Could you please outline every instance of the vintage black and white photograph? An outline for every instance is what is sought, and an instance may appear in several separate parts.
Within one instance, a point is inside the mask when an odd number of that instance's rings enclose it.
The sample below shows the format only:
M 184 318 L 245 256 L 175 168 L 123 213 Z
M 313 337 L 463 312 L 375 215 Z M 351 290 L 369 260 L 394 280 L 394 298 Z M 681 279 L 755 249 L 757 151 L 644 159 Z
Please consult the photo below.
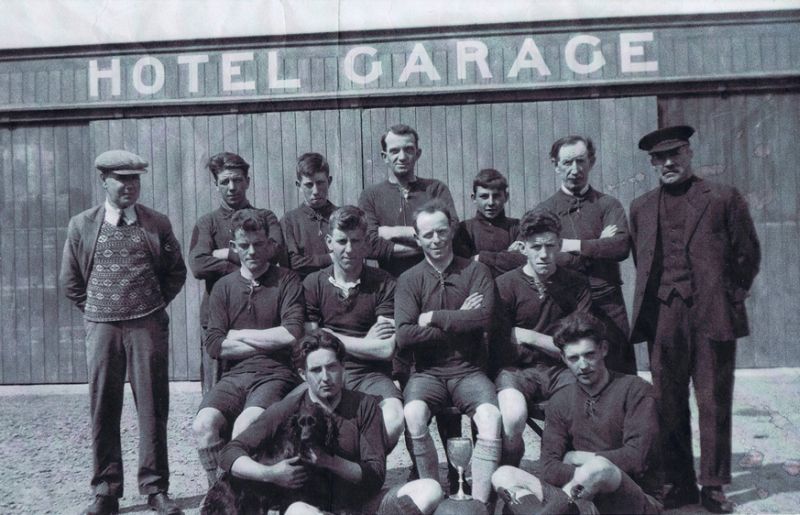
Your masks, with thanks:
M 0 0 L 0 514 L 315 515 L 800 514 L 800 50 L 800 0 L 128 0 Z

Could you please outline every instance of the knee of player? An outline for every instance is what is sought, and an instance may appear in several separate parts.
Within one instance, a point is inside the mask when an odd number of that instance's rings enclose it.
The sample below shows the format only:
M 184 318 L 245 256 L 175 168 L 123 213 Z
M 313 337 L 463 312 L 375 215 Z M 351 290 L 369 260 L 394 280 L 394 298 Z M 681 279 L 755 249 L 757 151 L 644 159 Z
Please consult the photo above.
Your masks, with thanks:
M 235 420 L 232 432 L 232 439 L 237 436 L 254 422 L 264 411 L 264 409 L 260 408 L 251 407 L 244 410 Z
M 506 389 L 499 392 L 498 397 L 499 407 L 502 417 L 505 430 L 514 429 L 523 430 L 528 415 L 527 404 L 523 395 L 518 391 L 511 389 Z
M 603 456 L 596 455 L 586 461 L 584 465 L 586 468 L 597 471 L 605 471 L 614 469 L 618 469 L 612 462 Z
M 196 416 L 192 425 L 192 430 L 197 438 L 205 438 L 214 437 L 218 435 L 224 424 L 224 418 L 220 415 L 209 410 L 203 409 Z
M 502 465 L 492 474 L 491 481 L 494 488 L 496 489 L 500 487 L 509 488 L 512 483 L 514 483 L 514 478 L 518 469 L 515 467 L 507 465 Z
M 419 479 L 406 484 L 397 493 L 397 497 L 409 496 L 422 514 L 432 513 L 443 499 L 444 493 L 439 482 L 433 479 Z
M 501 416 L 500 411 L 497 406 L 485 402 L 477 407 L 473 419 L 480 433 L 488 437 L 498 437 L 500 432 L 501 425 Z
M 610 491 L 618 487 L 621 477 L 621 472 L 619 468 L 606 458 L 601 456 L 594 456 L 576 470 L 574 478 L 580 482 L 594 483 L 600 491 Z
M 421 401 L 412 401 L 403 406 L 403 412 L 405 421 L 409 428 L 413 430 L 422 427 L 427 428 L 428 421 L 430 417 L 430 413 L 426 404 Z
M 285 511 L 285 515 L 315 515 L 324 513 L 317 508 L 309 504 L 299 501 L 298 501 L 291 504 Z
M 400 401 L 396 399 L 388 399 L 381 403 L 381 409 L 385 425 L 389 434 L 402 431 L 404 423 L 404 410 Z

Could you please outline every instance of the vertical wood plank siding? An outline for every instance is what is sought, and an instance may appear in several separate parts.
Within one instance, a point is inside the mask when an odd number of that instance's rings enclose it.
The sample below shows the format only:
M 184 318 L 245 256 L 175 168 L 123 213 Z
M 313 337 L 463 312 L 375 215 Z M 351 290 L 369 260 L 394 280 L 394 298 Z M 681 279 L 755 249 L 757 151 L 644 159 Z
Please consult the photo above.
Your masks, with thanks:
M 2 204 L 0 208 L 0 349 L 0 384 L 73 382 L 85 380 L 86 370 L 82 318 L 64 297 L 57 283 L 57 274 L 69 216 L 91 206 L 95 197 L 90 181 L 96 180 L 91 170 L 88 126 L 58 125 L 0 130 L 0 151 L 2 155 Z
M 800 105 L 795 94 L 739 94 L 726 97 L 659 98 L 662 124 L 690 124 L 698 130 L 693 139 L 694 164 L 698 175 L 735 186 L 747 199 L 762 246 L 761 270 L 746 302 L 750 316 L 751 336 L 740 340 L 736 365 L 743 367 L 799 366 L 800 360 L 793 350 L 796 346 L 795 336 L 800 330 L 800 319 L 797 315 L 800 302 L 800 269 L 797 258 L 800 248 L 798 171 L 797 167 L 798 157 L 797 142 L 800 138 Z
M 186 255 L 194 222 L 219 203 L 205 164 L 210 155 L 224 150 L 240 153 L 251 163 L 252 186 L 249 195 L 256 206 L 269 208 L 281 216 L 300 202 L 294 182 L 296 156 L 311 150 L 326 154 L 333 177 L 331 199 L 335 204 L 355 203 L 362 188 L 386 179 L 386 169 L 380 154 L 380 135 L 392 124 L 404 122 L 418 129 L 423 154 L 418 166 L 418 175 L 440 179 L 450 186 L 461 219 L 475 215 L 470 197 L 472 179 L 479 169 L 494 166 L 509 177 L 511 192 L 508 214 L 518 217 L 554 192 L 560 183 L 547 156 L 553 139 L 576 132 L 593 138 L 599 151 L 591 183 L 628 206 L 633 198 L 657 185 L 646 155 L 636 149 L 637 137 L 658 126 L 659 107 L 663 123 L 689 122 L 699 128 L 695 154 L 699 173 L 735 184 L 748 196 L 765 249 L 765 263 L 750 302 L 754 335 L 740 346 L 740 366 L 780 366 L 800 364 L 788 351 L 788 337 L 799 324 L 792 311 L 800 295 L 800 268 L 781 257 L 798 254 L 798 180 L 789 157 L 796 154 L 800 114 L 795 96 L 789 95 L 738 95 L 725 98 L 666 98 L 644 97 L 540 102 L 418 106 L 394 108 L 323 110 L 99 121 L 84 125 L 62 125 L 0 129 L 1 161 L 0 285 L 2 296 L 0 339 L 0 384 L 78 382 L 86 380 L 82 318 L 59 291 L 55 278 L 68 218 L 104 198 L 92 161 L 97 154 L 113 147 L 137 152 L 152 164 L 143 182 L 142 202 L 168 214 Z M 197 321 L 203 284 L 190 277 L 184 290 L 171 305 L 171 379 L 198 379 L 201 338 Z M 623 264 L 624 292 L 629 303 L 633 285 L 633 265 L 629 259 Z M 299 67 L 326 70 L 332 63 L 312 61 Z M 62 93 L 67 90 L 65 77 L 61 77 Z M 639 345 L 641 364 L 647 355 Z

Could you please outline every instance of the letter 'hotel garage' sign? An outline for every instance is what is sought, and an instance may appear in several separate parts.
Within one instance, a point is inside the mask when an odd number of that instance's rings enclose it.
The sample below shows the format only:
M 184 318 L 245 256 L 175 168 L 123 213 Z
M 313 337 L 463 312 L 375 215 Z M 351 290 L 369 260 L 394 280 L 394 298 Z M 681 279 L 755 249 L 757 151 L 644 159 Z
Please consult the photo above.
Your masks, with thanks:
M 323 85 L 322 92 L 355 90 L 362 95 L 366 90 L 378 90 L 413 84 L 435 88 L 451 86 L 516 82 L 534 83 L 551 80 L 556 70 L 556 80 L 578 80 L 583 77 L 603 78 L 603 70 L 609 66 L 618 78 L 659 71 L 658 62 L 652 46 L 654 35 L 651 31 L 615 33 L 613 42 L 591 34 L 572 35 L 561 42 L 548 41 L 544 47 L 533 37 L 523 37 L 513 41 L 494 37 L 488 42 L 478 39 L 460 39 L 426 43 L 410 41 L 406 44 L 365 44 L 344 48 L 336 47 L 340 54 L 322 54 L 315 58 L 324 69 L 332 65 L 327 59 L 335 59 L 334 70 L 338 78 Z M 201 84 L 207 85 L 208 75 L 215 75 L 218 88 L 211 88 L 223 94 L 261 93 L 258 78 L 263 75 L 266 90 L 287 93 L 316 90 L 311 81 L 325 79 L 324 72 L 316 77 L 300 69 L 304 64 L 310 66 L 315 57 L 309 55 L 304 63 L 296 50 L 287 48 L 207 53 L 194 53 L 165 56 L 149 55 L 138 57 L 135 61 L 121 57 L 88 60 L 89 97 L 98 98 L 104 83 L 112 98 L 123 95 L 123 61 L 127 69 L 126 78 L 138 96 L 155 95 L 163 91 L 168 80 L 179 80 L 179 95 L 201 95 Z M 515 54 L 508 60 L 510 50 Z
M 350 34 L 238 40 L 135 45 L 48 53 L 0 60 L 0 108 L 9 112 L 68 107 L 190 105 L 215 103 L 358 98 L 505 91 L 632 85 L 754 77 L 796 77 L 800 64 L 797 21 L 770 22 L 768 33 L 758 21 L 737 20 L 712 26 L 688 23 L 662 27 L 642 25 L 611 29 L 608 25 L 571 30 L 545 26 L 531 30 L 524 27 L 447 29 L 440 33 L 428 29 L 360 35 Z

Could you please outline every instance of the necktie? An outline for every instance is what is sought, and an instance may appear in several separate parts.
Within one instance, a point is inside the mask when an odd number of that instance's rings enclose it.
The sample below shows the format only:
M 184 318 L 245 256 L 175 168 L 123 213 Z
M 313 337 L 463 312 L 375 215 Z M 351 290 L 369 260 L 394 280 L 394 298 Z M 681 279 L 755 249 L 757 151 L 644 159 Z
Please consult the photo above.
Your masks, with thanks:
M 127 219 L 126 219 L 124 211 L 122 211 L 118 220 L 117 226 L 120 227 L 127 225 Z

